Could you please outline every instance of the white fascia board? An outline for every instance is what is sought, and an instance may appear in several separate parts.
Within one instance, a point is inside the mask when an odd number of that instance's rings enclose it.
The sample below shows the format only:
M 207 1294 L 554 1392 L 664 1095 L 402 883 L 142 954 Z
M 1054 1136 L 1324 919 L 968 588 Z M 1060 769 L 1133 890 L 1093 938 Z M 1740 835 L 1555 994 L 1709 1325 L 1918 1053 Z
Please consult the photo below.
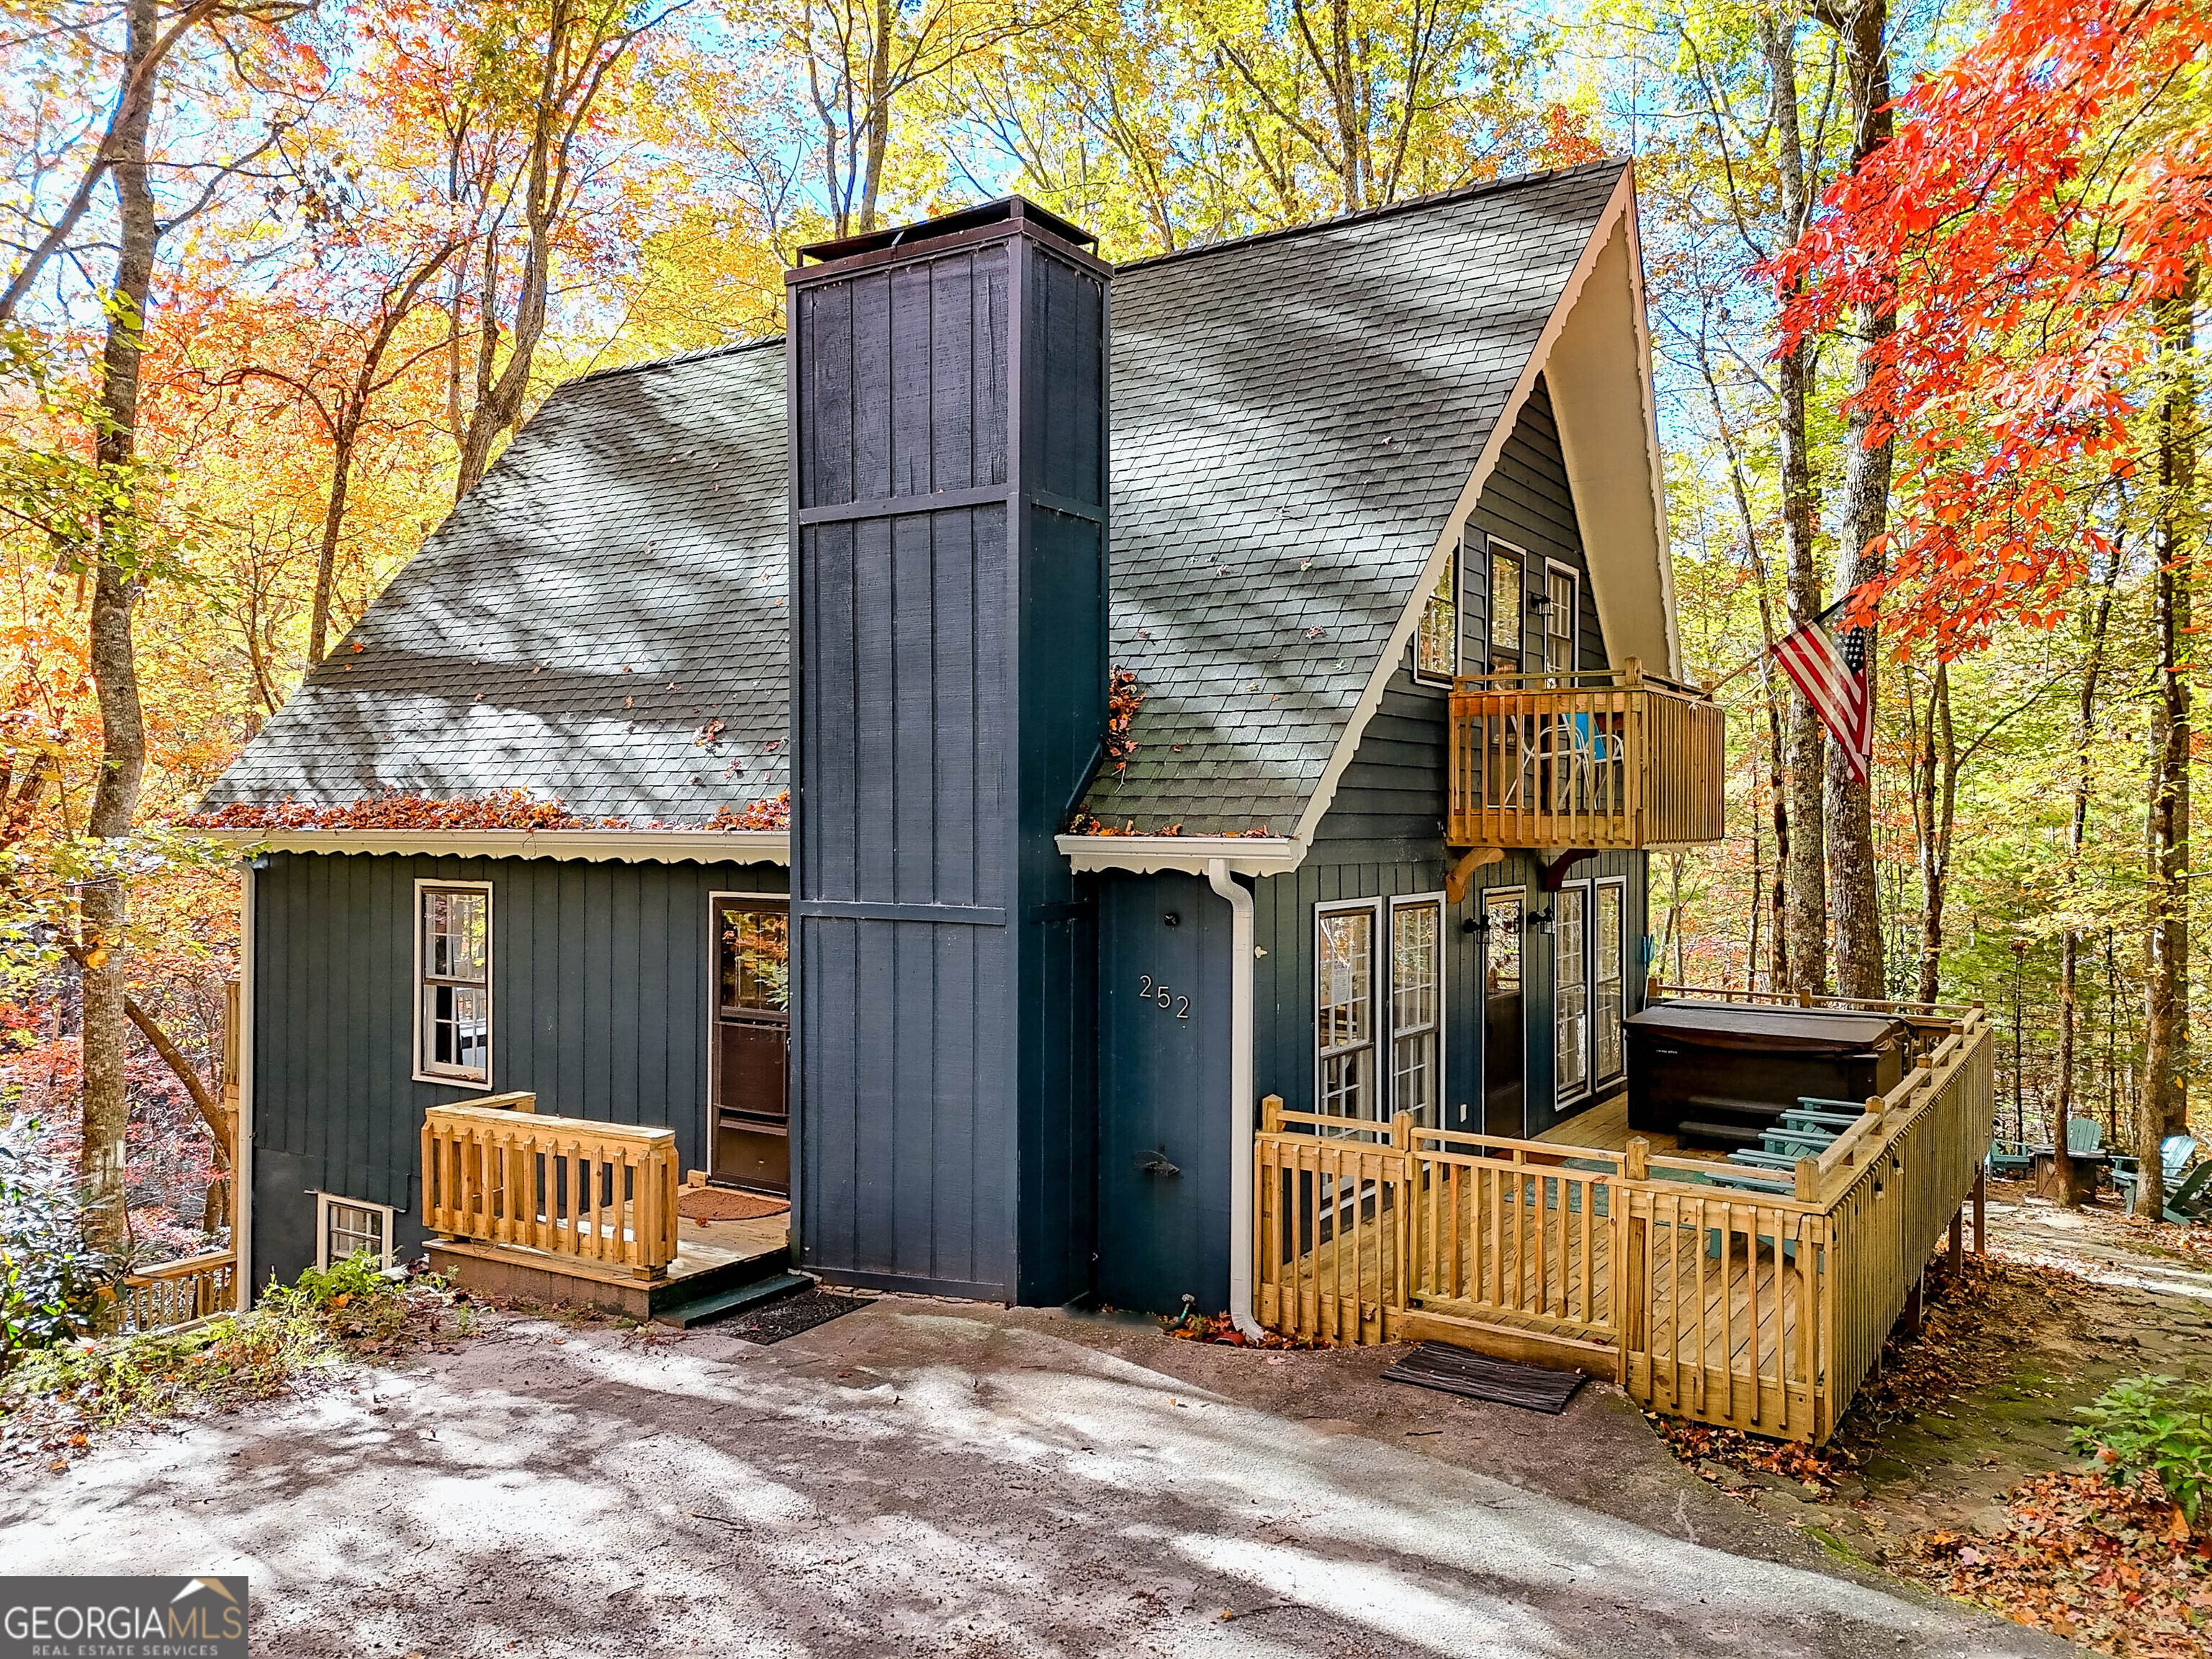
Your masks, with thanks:
M 547 859 L 599 862 L 789 863 L 788 831 L 579 830 L 505 830 L 247 829 L 225 827 L 190 832 L 240 851 L 336 854 L 416 854 L 469 857 Z
M 1294 838 L 1277 836 L 1102 836 L 1062 835 L 1056 837 L 1056 846 L 1077 872 L 1114 870 L 1147 873 L 1169 870 L 1204 876 L 1212 861 L 1224 861 L 1231 872 L 1257 877 L 1287 872 L 1297 868 L 1306 853 L 1304 843 Z
M 1476 461 L 1440 533 L 1409 600 L 1389 640 L 1293 834 L 1301 848 L 1310 843 L 1409 643 L 1427 599 L 1461 538 L 1467 520 L 1474 510 L 1583 289 L 1619 222 L 1630 211 L 1634 198 L 1632 169 L 1624 168 L 1614 192 L 1600 216 Z

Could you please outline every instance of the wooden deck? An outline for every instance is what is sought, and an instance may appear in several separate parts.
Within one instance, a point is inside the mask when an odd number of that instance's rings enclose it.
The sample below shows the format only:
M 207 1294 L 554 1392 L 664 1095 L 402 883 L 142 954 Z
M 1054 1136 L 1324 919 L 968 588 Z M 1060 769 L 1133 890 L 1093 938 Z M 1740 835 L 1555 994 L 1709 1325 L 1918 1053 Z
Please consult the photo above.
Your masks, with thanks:
M 1423 1129 L 1403 1115 L 1389 1125 L 1287 1113 L 1270 1097 L 1256 1154 L 1256 1314 L 1272 1329 L 1337 1343 L 1436 1338 L 1506 1357 L 1610 1374 L 1641 1403 L 1706 1421 L 1784 1437 L 1825 1439 L 1867 1370 L 1929 1255 L 1972 1192 L 1989 1133 L 1992 1081 L 1990 1023 L 1976 1008 L 1946 1024 L 1904 1081 L 1818 1158 L 1746 1188 L 1744 1169 L 1629 1131 L 1625 1096 L 1609 1097 L 1533 1141 Z

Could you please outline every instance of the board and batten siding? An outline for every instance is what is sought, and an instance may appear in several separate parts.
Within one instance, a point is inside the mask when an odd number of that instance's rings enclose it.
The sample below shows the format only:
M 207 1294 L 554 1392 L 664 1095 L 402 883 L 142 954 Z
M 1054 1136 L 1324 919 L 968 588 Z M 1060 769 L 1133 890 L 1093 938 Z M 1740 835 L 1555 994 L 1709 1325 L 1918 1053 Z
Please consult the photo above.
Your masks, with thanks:
M 1036 227 L 1012 222 L 937 244 L 928 235 L 794 271 L 790 290 L 794 478 L 793 1094 L 801 1265 L 834 1281 L 1006 1300 L 1062 1302 L 1088 1285 L 1095 1137 L 1091 943 L 1073 875 L 1052 844 L 1098 750 L 1105 692 L 1105 269 Z
M 1279 1094 L 1291 1111 L 1314 1110 L 1316 1027 L 1316 911 L 1335 902 L 1440 894 L 1449 867 L 1440 848 L 1433 858 L 1403 862 L 1307 863 L 1294 872 L 1255 882 L 1255 944 L 1264 953 L 1255 963 L 1255 1085 L 1259 1095 Z M 1485 892 L 1518 890 L 1532 915 L 1548 907 L 1540 859 L 1524 851 L 1477 871 L 1467 898 L 1443 909 L 1445 986 L 1443 1127 L 1480 1132 L 1481 1126 L 1483 935 L 1468 926 L 1480 918 Z M 1564 1114 L 1555 1106 L 1553 1030 L 1555 963 L 1553 937 L 1530 927 L 1523 936 L 1526 1085 L 1531 1133 L 1550 1127 L 1591 1101 L 1573 1102 Z M 1642 943 L 1649 931 L 1644 853 L 1607 853 L 1577 862 L 1566 874 L 1570 880 L 1623 879 L 1626 1005 L 1631 1013 L 1642 1007 L 1645 987 Z M 1388 1043 L 1387 933 L 1377 932 L 1378 1001 L 1384 1015 L 1380 1037 Z
M 1547 386 L 1540 376 L 1472 513 L 1462 552 L 1462 672 L 1486 672 L 1490 664 L 1487 615 L 1491 590 L 1487 538 L 1495 536 L 1526 553 L 1522 637 L 1525 661 L 1541 662 L 1543 618 L 1526 605 L 1526 593 L 1536 590 L 1547 559 L 1578 572 L 1578 666 L 1598 671 L 1609 665 Z
M 411 1247 L 421 1239 L 419 1136 L 424 1109 L 490 1091 L 533 1091 L 542 1113 L 674 1127 L 684 1168 L 704 1168 L 712 961 L 711 894 L 784 892 L 781 866 L 274 853 L 255 876 L 253 1117 L 256 1284 L 275 1269 L 286 1280 L 313 1260 L 316 1190 L 393 1206 L 396 1245 Z M 415 1081 L 416 881 L 489 883 L 491 888 L 492 1037 L 489 1084 L 431 1084 Z

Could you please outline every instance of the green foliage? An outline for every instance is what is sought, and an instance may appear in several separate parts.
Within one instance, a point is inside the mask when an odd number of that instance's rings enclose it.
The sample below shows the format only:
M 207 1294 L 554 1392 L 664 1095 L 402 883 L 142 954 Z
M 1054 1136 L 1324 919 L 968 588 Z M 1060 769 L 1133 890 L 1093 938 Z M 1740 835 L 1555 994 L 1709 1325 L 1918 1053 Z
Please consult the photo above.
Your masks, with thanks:
M 131 1419 L 165 1416 L 195 1403 L 232 1406 L 279 1395 L 302 1375 L 331 1368 L 347 1354 L 389 1356 L 412 1341 L 466 1334 L 473 1324 L 467 1310 L 451 1307 L 441 1280 L 396 1274 L 364 1252 L 322 1270 L 307 1269 L 295 1285 L 271 1285 L 248 1314 L 222 1316 L 188 1328 L 140 1334 L 110 1340 L 60 1340 L 27 1358 L 8 1378 L 0 1416 L 51 1417 L 58 1410 L 75 1425 L 108 1426 Z
M 2163 1376 L 2143 1376 L 2118 1382 L 2092 1404 L 2075 1412 L 2084 1423 L 2071 1434 L 2075 1448 L 2088 1455 L 2094 1468 L 2117 1486 L 2128 1486 L 2151 1473 L 2193 1527 L 2197 1521 L 2203 1500 L 2212 1489 L 2212 1384 Z
M 79 1191 L 72 1175 L 38 1148 L 36 1120 L 10 1120 L 0 1124 L 0 1372 L 4 1372 L 23 1354 L 76 1335 L 90 1326 L 100 1298 L 108 1291 L 108 1262 L 83 1243 Z

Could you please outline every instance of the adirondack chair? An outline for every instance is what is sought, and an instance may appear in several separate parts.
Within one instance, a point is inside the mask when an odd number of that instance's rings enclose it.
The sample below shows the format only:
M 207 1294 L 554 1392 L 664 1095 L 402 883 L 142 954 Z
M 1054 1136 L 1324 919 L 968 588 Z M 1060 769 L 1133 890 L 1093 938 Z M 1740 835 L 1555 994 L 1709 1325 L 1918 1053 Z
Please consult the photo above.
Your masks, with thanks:
M 2184 1174 L 2200 1149 L 2196 1139 L 2184 1133 L 2167 1136 L 2161 1143 L 2161 1163 L 2165 1188 L 2170 1195 L 2179 1188 Z M 2112 1162 L 2114 1184 L 2125 1194 L 2131 1205 L 2140 1177 L 2140 1160 L 2133 1156 L 2117 1155 Z
M 2096 1154 L 2103 1150 L 2102 1127 L 2094 1118 L 2075 1117 L 2069 1121 L 2067 1139 L 2069 1152 L 2076 1156 Z
M 2195 1223 L 2212 1218 L 2212 1159 L 2198 1164 L 2185 1176 L 2179 1186 L 2170 1191 L 2163 1212 L 2166 1220 L 2178 1224 Z

